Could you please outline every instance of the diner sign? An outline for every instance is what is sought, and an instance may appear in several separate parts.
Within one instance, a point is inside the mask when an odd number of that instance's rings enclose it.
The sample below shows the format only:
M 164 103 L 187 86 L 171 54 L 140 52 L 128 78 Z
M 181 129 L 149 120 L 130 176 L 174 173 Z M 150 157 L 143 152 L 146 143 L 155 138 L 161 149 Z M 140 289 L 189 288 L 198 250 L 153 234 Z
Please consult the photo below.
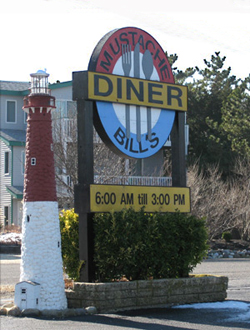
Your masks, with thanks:
M 139 211 L 143 206 L 145 211 L 146 212 L 173 212 L 177 211 L 184 212 L 190 212 L 190 189 L 186 187 L 178 187 L 138 186 L 101 185 L 95 184 L 97 185 L 90 185 L 90 212 L 103 212 L 120 211 L 125 208 L 127 209 L 131 207 L 136 211 Z
M 146 32 L 133 26 L 112 31 L 104 36 L 99 42 L 94 50 L 89 63 L 88 72 L 88 99 L 96 101 L 95 118 L 94 125 L 102 140 L 115 152 L 123 157 L 141 159 L 149 157 L 155 154 L 163 147 L 169 136 L 173 126 L 176 111 L 187 111 L 187 87 L 175 84 L 171 67 L 163 50 L 156 40 Z
M 143 79 L 139 79 L 107 74 L 103 74 L 92 72 L 88 72 L 88 98 L 93 100 L 127 104 L 175 110 L 182 111 L 187 111 L 187 87 Z

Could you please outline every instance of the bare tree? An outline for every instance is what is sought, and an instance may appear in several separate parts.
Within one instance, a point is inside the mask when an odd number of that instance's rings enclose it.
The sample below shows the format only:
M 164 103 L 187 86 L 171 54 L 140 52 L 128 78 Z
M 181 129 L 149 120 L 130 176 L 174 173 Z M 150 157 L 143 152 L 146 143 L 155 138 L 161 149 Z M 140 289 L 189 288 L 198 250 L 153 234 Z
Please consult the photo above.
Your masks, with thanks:
M 132 174 L 133 170 L 132 169 L 132 164 L 131 160 L 120 157 L 113 152 L 101 141 L 96 132 L 94 133 L 96 137 L 96 142 L 94 145 L 94 163 L 95 183 L 104 183 L 102 184 L 114 183 L 117 178 L 117 184 L 121 179 L 121 177 L 126 177 Z
M 192 211 L 193 214 L 199 217 L 205 217 L 209 233 L 210 239 L 221 236 L 224 231 L 237 229 L 243 239 L 248 239 L 250 222 L 249 215 L 250 208 L 249 199 L 249 180 L 247 176 L 250 165 L 244 165 L 239 159 L 238 164 L 237 175 L 232 179 L 228 179 L 227 181 L 223 181 L 221 174 L 218 170 L 218 167 L 210 166 L 205 176 L 203 172 L 199 172 L 198 164 L 191 166 L 188 170 L 188 185 L 191 189 Z
M 53 144 L 55 163 L 55 167 L 59 207 L 69 208 L 74 206 L 74 185 L 77 184 L 78 178 L 78 172 L 77 127 L 76 104 L 72 102 L 71 107 L 67 111 L 67 117 L 62 116 L 62 111 L 58 111 L 53 117 L 53 128 L 54 146 Z M 94 165 L 95 183 L 120 183 L 127 176 L 132 174 L 133 161 L 119 157 L 114 153 L 103 143 L 95 130 L 93 138 L 94 144 Z
M 74 200 L 74 186 L 77 182 L 77 166 L 78 168 L 77 159 L 77 124 L 75 103 L 70 101 L 70 106 L 67 110 L 67 114 L 65 118 L 60 111 L 56 113 L 53 118 L 53 128 L 54 146 L 53 144 L 55 163 L 56 180 L 57 186 L 57 191 L 59 206 L 62 207 L 72 207 Z

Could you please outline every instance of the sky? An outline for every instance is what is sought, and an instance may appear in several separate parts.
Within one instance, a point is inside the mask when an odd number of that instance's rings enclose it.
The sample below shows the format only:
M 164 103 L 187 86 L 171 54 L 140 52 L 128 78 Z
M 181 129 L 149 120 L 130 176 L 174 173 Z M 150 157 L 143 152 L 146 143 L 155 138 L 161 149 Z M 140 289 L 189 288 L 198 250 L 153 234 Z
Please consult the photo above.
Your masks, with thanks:
M 86 70 L 92 53 L 96 45 L 103 36 L 110 31 L 128 26 L 133 26 L 144 30 L 153 36 L 168 54 L 178 54 L 178 59 L 176 66 L 183 71 L 188 67 L 197 66 L 201 68 L 205 67 L 203 59 L 209 60 L 214 52 L 220 51 L 222 56 L 226 56 L 226 68 L 230 66 L 234 75 L 243 79 L 249 75 L 250 69 L 250 0 L 212 0 L 208 1 L 194 0 L 157 0 L 153 1 L 131 0 L 116 1 L 111 0 L 1 0 L 0 7 L 1 53 L 0 58 L 0 80 L 17 81 L 30 81 L 30 74 L 45 68 L 50 75 L 49 81 L 53 83 L 57 81 L 68 81 L 72 79 L 72 72 Z

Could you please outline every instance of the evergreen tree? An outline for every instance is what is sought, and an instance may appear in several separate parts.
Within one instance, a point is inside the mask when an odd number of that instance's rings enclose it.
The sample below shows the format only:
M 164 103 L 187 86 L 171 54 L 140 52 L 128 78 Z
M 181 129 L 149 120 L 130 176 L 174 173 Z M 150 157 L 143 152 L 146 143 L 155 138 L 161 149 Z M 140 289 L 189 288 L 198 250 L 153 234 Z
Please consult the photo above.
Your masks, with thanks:
M 222 122 L 219 127 L 221 134 L 225 134 L 227 138 L 231 145 L 231 150 L 236 153 L 240 157 L 250 159 L 250 97 L 249 90 L 250 80 L 250 76 L 242 82 L 238 84 L 223 103 L 222 110 Z
M 213 164 L 218 165 L 224 177 L 230 174 L 236 159 L 240 156 L 250 156 L 250 134 L 249 114 L 250 110 L 249 81 L 249 77 L 242 81 L 231 74 L 231 68 L 224 69 L 226 57 L 221 57 L 220 52 L 217 52 L 211 56 L 211 61 L 204 60 L 205 68 L 200 70 L 198 67 L 193 68 L 189 68 L 184 71 L 178 70 L 174 65 L 178 57 L 176 54 L 168 56 L 175 77 L 176 83 L 188 85 L 188 120 L 190 136 L 189 155 L 188 159 L 190 163 L 199 160 L 200 165 L 206 172 L 206 168 Z

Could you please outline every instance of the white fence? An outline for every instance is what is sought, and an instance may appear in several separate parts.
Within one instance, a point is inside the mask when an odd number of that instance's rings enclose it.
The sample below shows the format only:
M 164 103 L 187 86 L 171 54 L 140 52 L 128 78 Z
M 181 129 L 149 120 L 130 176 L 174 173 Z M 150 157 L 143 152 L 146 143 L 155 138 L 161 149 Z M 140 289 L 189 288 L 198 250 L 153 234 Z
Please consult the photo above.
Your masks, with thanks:
M 107 184 L 128 185 L 133 185 L 154 186 L 172 186 L 172 178 L 170 177 L 152 177 L 132 176 L 122 176 L 110 177 L 108 178 L 104 176 L 97 176 L 97 174 L 94 178 L 95 183 L 98 184 Z

